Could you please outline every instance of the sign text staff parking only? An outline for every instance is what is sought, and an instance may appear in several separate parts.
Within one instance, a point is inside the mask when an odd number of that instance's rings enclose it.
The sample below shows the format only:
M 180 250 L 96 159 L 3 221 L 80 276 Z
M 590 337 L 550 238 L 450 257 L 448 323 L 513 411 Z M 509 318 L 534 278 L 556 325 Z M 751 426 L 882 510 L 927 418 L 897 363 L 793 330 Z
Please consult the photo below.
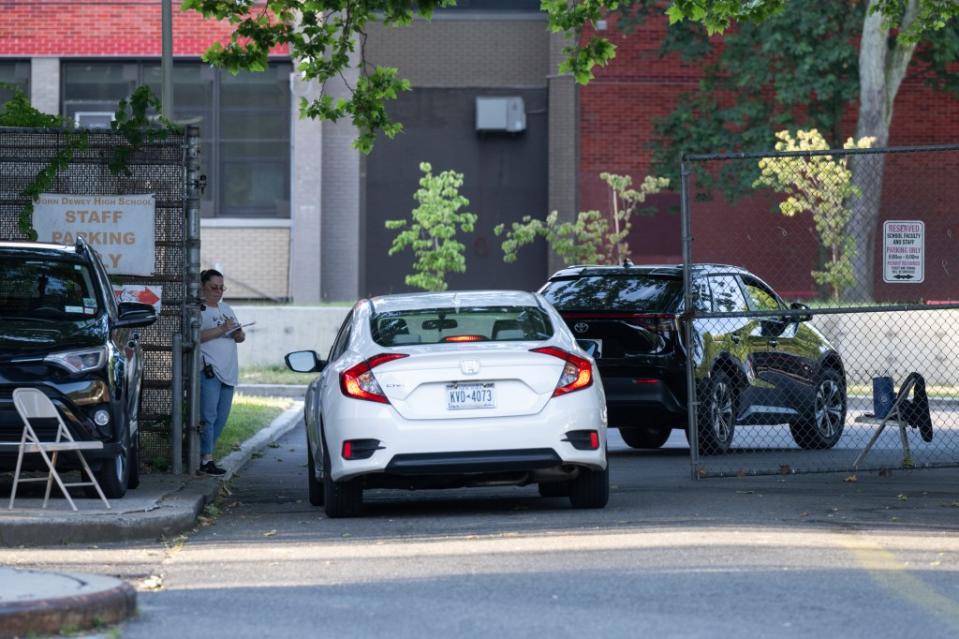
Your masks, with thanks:
M 898 221 L 890 220 L 883 223 L 883 281 L 887 283 L 921 283 L 924 279 L 924 221 Z
M 40 241 L 71 245 L 80 237 L 99 253 L 106 268 L 111 274 L 139 275 L 148 276 L 153 274 L 155 255 L 155 198 L 154 194 L 130 195 L 74 195 L 42 193 L 34 207 L 33 224 Z

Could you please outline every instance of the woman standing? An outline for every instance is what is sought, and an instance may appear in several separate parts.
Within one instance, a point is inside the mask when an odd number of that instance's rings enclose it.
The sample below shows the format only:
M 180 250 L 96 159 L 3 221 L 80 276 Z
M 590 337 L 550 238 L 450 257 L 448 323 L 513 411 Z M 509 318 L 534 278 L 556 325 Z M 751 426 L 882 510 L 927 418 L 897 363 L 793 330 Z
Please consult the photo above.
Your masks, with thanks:
M 245 335 L 230 307 L 220 300 L 225 290 L 223 276 L 218 270 L 210 269 L 201 273 L 202 294 L 205 300 L 201 313 L 201 353 L 202 357 L 201 392 L 200 472 L 210 475 L 223 475 L 226 471 L 215 464 L 213 457 L 214 446 L 226 423 L 230 412 L 234 390 L 238 380 L 238 361 L 236 344 L 245 341 Z

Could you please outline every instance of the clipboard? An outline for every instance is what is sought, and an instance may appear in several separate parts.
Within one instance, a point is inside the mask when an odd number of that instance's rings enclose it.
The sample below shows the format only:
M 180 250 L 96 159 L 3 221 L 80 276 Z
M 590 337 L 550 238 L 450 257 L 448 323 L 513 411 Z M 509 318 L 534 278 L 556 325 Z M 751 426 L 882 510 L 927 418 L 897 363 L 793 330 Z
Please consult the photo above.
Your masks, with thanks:
M 238 325 L 225 332 L 224 335 L 229 335 L 236 331 L 236 330 L 256 324 L 255 320 L 247 323 Z

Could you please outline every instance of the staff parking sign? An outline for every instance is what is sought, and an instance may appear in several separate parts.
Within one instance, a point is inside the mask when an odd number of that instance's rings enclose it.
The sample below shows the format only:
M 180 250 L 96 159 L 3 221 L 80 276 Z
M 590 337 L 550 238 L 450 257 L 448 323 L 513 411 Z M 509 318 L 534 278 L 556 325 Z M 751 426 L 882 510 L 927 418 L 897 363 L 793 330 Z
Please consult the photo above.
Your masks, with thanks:
M 924 221 L 898 221 L 890 220 L 883 223 L 883 281 L 887 283 L 920 283 L 924 281 Z

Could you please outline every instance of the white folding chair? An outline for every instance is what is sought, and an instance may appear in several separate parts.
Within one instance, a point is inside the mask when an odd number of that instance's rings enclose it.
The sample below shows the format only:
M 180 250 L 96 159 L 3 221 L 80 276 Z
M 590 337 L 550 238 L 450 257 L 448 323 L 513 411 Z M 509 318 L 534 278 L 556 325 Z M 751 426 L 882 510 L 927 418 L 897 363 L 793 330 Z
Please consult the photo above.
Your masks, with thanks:
M 13 401 L 24 425 L 20 443 L 12 491 L 8 508 L 13 509 L 19 482 L 46 481 L 46 489 L 42 508 L 47 507 L 53 480 L 57 483 L 73 511 L 78 510 L 66 488 L 70 487 L 93 486 L 108 510 L 110 505 L 83 455 L 82 450 L 95 450 L 104 448 L 101 441 L 76 441 L 69 432 L 59 412 L 48 397 L 40 390 L 33 388 L 18 388 L 13 391 Z M 56 469 L 57 456 L 60 451 L 73 451 L 79 456 L 83 471 L 91 480 L 64 484 Z M 23 457 L 26 453 L 37 453 L 41 455 L 48 469 L 47 478 L 20 479 Z M 58 423 L 58 430 L 54 441 L 41 441 L 32 426 L 29 419 L 56 419 Z

